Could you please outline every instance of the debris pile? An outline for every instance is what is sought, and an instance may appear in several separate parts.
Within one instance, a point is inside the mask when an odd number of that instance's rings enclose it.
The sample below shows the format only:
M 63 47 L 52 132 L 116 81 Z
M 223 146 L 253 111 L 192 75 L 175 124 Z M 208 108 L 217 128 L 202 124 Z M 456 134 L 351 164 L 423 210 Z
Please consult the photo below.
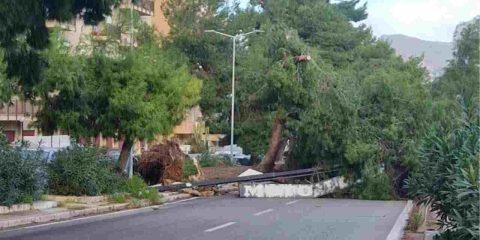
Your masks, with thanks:
M 138 171 L 145 181 L 150 185 L 156 184 L 158 183 L 167 184 L 171 182 L 178 182 L 182 180 L 182 173 L 183 161 L 185 161 L 187 157 L 181 150 L 178 144 L 172 141 L 167 141 L 163 144 L 155 145 L 148 150 L 142 153 L 138 166 Z

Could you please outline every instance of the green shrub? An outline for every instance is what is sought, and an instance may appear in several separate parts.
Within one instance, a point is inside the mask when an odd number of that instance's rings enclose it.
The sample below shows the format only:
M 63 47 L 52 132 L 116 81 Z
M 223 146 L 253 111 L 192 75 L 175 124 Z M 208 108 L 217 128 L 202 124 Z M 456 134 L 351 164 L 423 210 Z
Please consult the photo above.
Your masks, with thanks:
M 183 165 L 182 172 L 183 178 L 187 178 L 189 176 L 195 175 L 197 174 L 197 170 L 192 160 L 185 160 L 184 162 L 183 160 Z
M 127 201 L 127 197 L 125 193 L 115 193 L 108 195 L 108 202 L 113 203 L 125 203 Z
M 480 186 L 479 171 L 480 127 L 478 123 L 472 124 L 466 123 L 462 128 L 449 132 L 441 128 L 435 128 L 426 136 L 420 149 L 420 166 L 408 179 L 407 184 L 410 196 L 418 200 L 419 204 L 431 204 L 431 209 L 439 215 L 439 224 L 446 230 L 439 239 L 480 239 L 480 232 L 480 213 L 479 190 Z
M 147 199 L 153 204 L 157 204 L 161 202 L 161 197 L 157 189 L 153 188 L 149 188 L 142 178 L 136 175 L 134 175 L 131 179 L 125 180 L 120 188 L 120 189 L 123 193 L 128 194 L 128 196 L 132 198 L 132 202 L 135 199 Z
M 208 153 L 204 153 L 200 156 L 199 163 L 201 167 L 214 167 L 220 164 L 227 166 L 232 166 L 233 164 L 229 159 L 222 156 L 219 156 L 211 155 Z
M 20 148 L 16 148 L 9 146 L 2 133 L 0 136 L 0 205 L 5 205 L 9 206 L 13 204 L 24 202 L 29 203 L 39 199 L 44 190 L 45 182 L 45 164 L 41 159 L 40 154 L 27 154 L 23 156 Z
M 207 153 L 203 153 L 205 154 L 202 154 L 199 160 L 199 164 L 202 168 L 205 167 L 212 167 L 216 166 L 217 162 L 217 160 Z
M 132 197 L 137 198 L 143 199 L 145 195 L 145 194 L 148 190 L 148 186 L 147 185 L 142 178 L 136 175 L 135 175 L 130 179 L 128 179 L 124 181 L 120 189 L 122 192 L 127 193 Z
M 81 147 L 75 144 L 72 148 L 60 151 L 56 155 L 55 159 L 48 165 L 48 173 L 49 179 L 48 183 L 50 192 L 54 194 L 69 195 L 87 195 L 92 196 L 107 193 L 112 193 L 116 191 L 121 181 L 122 177 L 116 174 L 113 163 L 101 153 L 98 148 L 90 147 Z
M 157 189 L 153 188 L 149 188 L 146 192 L 145 195 L 145 199 L 147 199 L 149 200 L 151 204 L 157 204 L 161 203 L 161 198 L 162 198 Z

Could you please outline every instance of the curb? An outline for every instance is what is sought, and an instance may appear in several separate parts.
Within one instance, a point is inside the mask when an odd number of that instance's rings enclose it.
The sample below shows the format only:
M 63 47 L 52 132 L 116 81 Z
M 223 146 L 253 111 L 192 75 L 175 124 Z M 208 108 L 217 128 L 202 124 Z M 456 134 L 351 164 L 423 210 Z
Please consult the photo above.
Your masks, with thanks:
M 143 205 L 139 208 L 130 209 L 128 210 L 129 203 L 122 203 L 120 204 L 116 204 L 105 206 L 100 206 L 92 208 L 77 210 L 73 210 L 64 212 L 54 213 L 38 216 L 27 217 L 18 219 L 12 219 L 4 221 L 0 220 L 0 230 L 8 230 L 8 228 L 20 227 L 25 225 L 36 224 L 44 224 L 50 222 L 58 222 L 67 220 L 78 217 L 90 216 L 94 217 L 96 215 L 104 213 L 108 213 L 121 212 L 121 210 L 131 211 L 134 210 L 140 210 L 146 208 L 153 208 L 158 207 L 162 205 L 155 205 L 147 206 Z M 166 196 L 163 205 L 177 200 L 180 202 L 192 198 L 190 194 L 173 194 L 170 196 Z
M 169 205 L 180 204 L 189 201 L 194 200 L 199 198 L 197 197 L 190 198 L 172 202 L 165 203 L 161 205 L 154 205 L 146 207 L 137 208 L 131 209 L 127 209 L 95 215 L 86 216 L 58 221 L 44 223 L 36 225 L 19 226 L 15 228 L 6 229 L 0 230 L 0 236 L 4 238 L 14 238 L 20 235 L 25 234 L 29 234 L 33 233 L 37 231 L 42 231 L 54 228 L 56 226 L 72 226 L 78 224 L 86 223 L 105 220 L 111 219 L 119 217 L 123 217 L 135 214 L 146 213 L 163 209 L 167 209 L 172 207 Z
M 38 216 L 27 217 L 19 219 L 13 219 L 4 221 L 0 221 L 0 230 L 17 226 L 24 225 L 49 222 L 52 221 L 57 221 L 64 220 L 76 217 L 89 215 L 121 210 L 128 208 L 128 203 L 124 203 L 122 204 L 117 204 L 106 206 L 101 206 L 93 208 L 78 210 L 74 210 L 65 212 L 55 213 Z
M 411 200 L 408 200 L 403 210 L 398 217 L 395 223 L 386 239 L 387 240 L 400 240 L 402 239 L 404 234 L 404 230 L 408 222 L 409 216 L 411 211 L 413 207 L 413 204 Z

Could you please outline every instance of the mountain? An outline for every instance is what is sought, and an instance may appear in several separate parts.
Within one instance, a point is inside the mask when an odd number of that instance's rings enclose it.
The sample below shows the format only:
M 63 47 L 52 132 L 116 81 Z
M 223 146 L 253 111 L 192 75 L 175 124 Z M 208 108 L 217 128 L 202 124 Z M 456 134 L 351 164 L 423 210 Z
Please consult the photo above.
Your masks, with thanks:
M 461 38 L 461 34 L 462 32 L 465 28 L 467 26 L 474 23 L 476 21 L 480 21 L 480 15 L 477 16 L 472 19 L 472 20 L 464 22 L 459 23 L 456 27 L 453 38 L 455 42 Z
M 438 76 L 442 74 L 444 68 L 452 57 L 453 48 L 454 44 L 451 42 L 446 42 L 428 41 L 404 35 L 398 34 L 392 35 L 384 35 L 379 38 L 385 40 L 391 44 L 391 45 L 402 58 L 407 59 L 412 56 L 420 56 L 424 54 L 423 64 L 429 71 L 432 76 Z

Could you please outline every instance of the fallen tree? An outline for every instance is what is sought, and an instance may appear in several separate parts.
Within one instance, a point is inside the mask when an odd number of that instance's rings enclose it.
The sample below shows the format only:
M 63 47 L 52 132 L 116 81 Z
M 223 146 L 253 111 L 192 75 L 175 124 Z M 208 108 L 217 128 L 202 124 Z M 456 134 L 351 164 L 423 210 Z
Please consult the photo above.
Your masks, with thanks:
M 183 163 L 188 156 L 182 152 L 178 144 L 172 141 L 167 141 L 163 144 L 155 145 L 148 150 L 142 153 L 138 166 L 138 171 L 147 183 L 151 185 L 159 183 L 166 184 L 172 181 L 182 181 Z

